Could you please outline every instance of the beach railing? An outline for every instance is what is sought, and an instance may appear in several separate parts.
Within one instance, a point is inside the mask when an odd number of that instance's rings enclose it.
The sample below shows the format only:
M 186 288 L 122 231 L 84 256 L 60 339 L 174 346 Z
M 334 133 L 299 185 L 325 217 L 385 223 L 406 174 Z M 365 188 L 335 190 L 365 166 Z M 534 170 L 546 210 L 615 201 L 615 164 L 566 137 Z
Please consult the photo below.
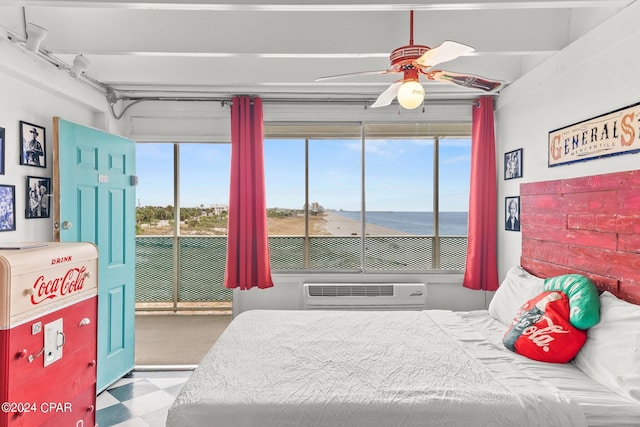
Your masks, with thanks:
M 270 236 L 269 243 L 272 269 L 273 273 L 289 271 L 316 272 L 374 272 L 415 273 L 448 270 L 462 271 L 465 267 L 467 238 L 463 236 L 417 236 L 405 235 L 377 236 L 356 236 Z M 226 236 L 137 236 L 136 241 L 136 302 L 139 309 L 175 309 L 180 305 L 192 308 L 207 303 L 229 302 L 232 298 L 232 291 L 223 287 L 226 258 Z

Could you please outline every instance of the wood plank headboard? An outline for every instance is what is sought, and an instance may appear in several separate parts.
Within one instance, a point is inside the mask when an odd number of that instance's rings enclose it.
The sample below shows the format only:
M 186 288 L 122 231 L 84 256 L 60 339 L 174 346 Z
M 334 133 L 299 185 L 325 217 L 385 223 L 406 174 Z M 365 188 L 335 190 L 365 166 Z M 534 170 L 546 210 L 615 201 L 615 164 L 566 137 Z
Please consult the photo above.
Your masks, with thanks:
M 544 278 L 562 274 L 573 273 L 583 274 L 591 278 L 600 290 L 607 290 L 619 297 L 636 304 L 640 304 L 640 170 L 576 178 L 520 184 L 522 245 L 521 266 L 533 274 Z

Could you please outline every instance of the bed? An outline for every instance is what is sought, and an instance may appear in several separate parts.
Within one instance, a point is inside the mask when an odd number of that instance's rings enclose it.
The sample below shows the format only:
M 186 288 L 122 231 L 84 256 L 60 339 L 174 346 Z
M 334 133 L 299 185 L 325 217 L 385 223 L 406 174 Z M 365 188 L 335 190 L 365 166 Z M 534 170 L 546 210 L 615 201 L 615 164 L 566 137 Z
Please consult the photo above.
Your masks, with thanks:
M 506 326 L 485 311 L 463 312 L 440 311 L 316 312 L 253 310 L 237 316 L 194 372 L 169 411 L 168 426 L 436 426 L 640 426 L 640 402 L 624 397 L 592 379 L 573 364 L 552 364 L 531 360 L 505 349 L 501 342 Z
M 640 308 L 638 304 L 638 253 L 631 260 L 633 268 L 624 267 L 625 277 L 617 282 L 600 272 L 601 262 L 593 270 L 579 269 L 579 273 L 589 276 L 598 287 L 599 322 L 588 330 L 588 337 L 573 360 L 567 363 L 547 363 L 531 359 L 506 348 L 503 339 L 523 304 L 545 291 L 545 277 L 573 272 L 576 268 L 558 262 L 560 246 L 540 254 L 530 239 L 557 238 L 559 234 L 527 224 L 525 214 L 539 191 L 547 197 L 552 187 L 564 191 L 572 185 L 548 185 L 521 189 L 523 242 L 522 263 L 510 269 L 487 310 L 456 312 L 444 310 L 405 311 L 314 311 L 252 310 L 238 315 L 199 364 L 168 411 L 168 427 L 209 426 L 328 426 L 492 426 L 640 426 Z M 564 243 L 568 251 L 578 252 L 575 239 Z M 567 232 L 567 221 L 557 226 Z

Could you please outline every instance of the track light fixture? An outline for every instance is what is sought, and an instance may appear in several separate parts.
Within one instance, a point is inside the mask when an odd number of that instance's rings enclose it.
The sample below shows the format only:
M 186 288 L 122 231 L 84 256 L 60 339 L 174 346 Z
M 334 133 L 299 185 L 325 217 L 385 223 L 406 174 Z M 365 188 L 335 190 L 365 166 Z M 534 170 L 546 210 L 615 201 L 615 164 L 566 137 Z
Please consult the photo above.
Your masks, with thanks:
M 36 54 L 39 50 L 41 42 L 44 40 L 48 33 L 47 30 L 37 25 L 28 22 L 26 29 L 27 36 L 26 45 L 26 49 Z
M 86 70 L 91 62 L 82 55 L 77 55 L 74 59 L 72 68 L 68 71 L 71 77 L 76 78 Z

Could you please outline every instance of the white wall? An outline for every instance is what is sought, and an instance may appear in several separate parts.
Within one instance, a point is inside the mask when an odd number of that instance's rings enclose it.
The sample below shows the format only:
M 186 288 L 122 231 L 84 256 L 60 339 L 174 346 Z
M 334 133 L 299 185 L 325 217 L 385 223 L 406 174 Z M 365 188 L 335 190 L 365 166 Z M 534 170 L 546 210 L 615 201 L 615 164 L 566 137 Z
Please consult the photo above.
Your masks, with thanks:
M 0 176 L 0 184 L 14 185 L 16 189 L 16 231 L 0 232 L 0 244 L 36 241 L 51 241 L 53 237 L 53 227 L 52 216 L 47 219 L 25 219 L 26 195 L 26 176 L 52 177 L 52 158 L 53 141 L 52 124 L 54 116 L 111 132 L 117 133 L 118 125 L 107 112 L 108 105 L 102 93 L 86 83 L 75 80 L 46 61 L 10 42 L 4 37 L 0 37 L 0 97 L 0 127 L 5 128 L 5 174 Z M 42 126 L 45 130 L 46 168 L 33 167 L 20 165 L 20 144 L 19 121 L 24 121 Z
M 640 57 L 637 52 L 640 45 L 640 3 L 636 2 L 596 28 L 503 90 L 497 102 L 496 117 L 496 129 L 498 168 L 498 212 L 504 212 L 504 197 L 519 195 L 520 183 L 569 178 L 637 169 L 640 164 L 640 155 L 632 154 L 603 158 L 549 168 L 547 164 L 548 148 L 548 132 L 581 121 L 640 102 Z M 519 264 L 521 249 L 521 233 L 509 232 L 498 226 L 498 246 L 499 274 L 502 279 L 510 267 Z M 502 175 L 503 153 L 523 147 L 523 178 L 504 181 Z M 498 225 L 504 221 L 504 214 L 499 214 Z

